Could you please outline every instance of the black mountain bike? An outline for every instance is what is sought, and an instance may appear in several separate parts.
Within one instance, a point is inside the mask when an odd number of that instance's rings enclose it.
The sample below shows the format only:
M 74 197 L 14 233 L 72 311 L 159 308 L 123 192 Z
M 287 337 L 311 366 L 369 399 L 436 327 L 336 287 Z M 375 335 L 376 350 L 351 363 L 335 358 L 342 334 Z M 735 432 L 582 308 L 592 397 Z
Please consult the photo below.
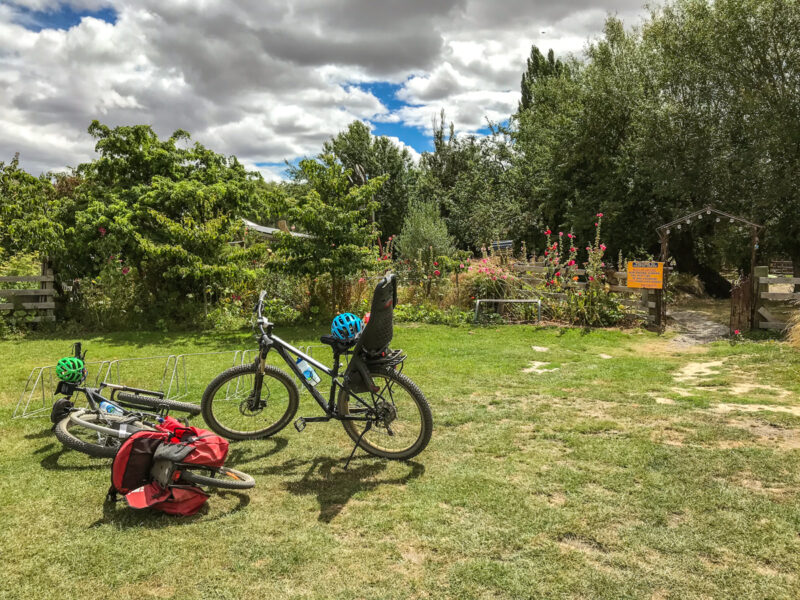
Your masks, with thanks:
M 201 403 L 203 417 L 210 428 L 220 435 L 235 440 L 266 438 L 283 429 L 293 418 L 298 408 L 299 392 L 293 378 L 285 372 L 266 363 L 268 353 L 274 349 L 321 407 L 324 416 L 300 417 L 294 423 L 298 433 L 309 423 L 339 420 L 355 444 L 348 463 L 358 447 L 375 456 L 390 459 L 408 459 L 420 453 L 429 443 L 433 427 L 431 410 L 423 393 L 402 371 L 405 356 L 402 351 L 387 348 L 393 337 L 393 310 L 397 300 L 397 283 L 394 274 L 387 274 L 378 284 L 373 295 L 370 319 L 358 337 L 347 344 L 330 335 L 322 336 L 320 341 L 333 347 L 334 366 L 329 368 L 273 334 L 274 325 L 261 313 L 266 292 L 262 292 L 255 310 L 259 331 L 259 355 L 254 363 L 230 368 L 215 378 L 205 390 Z M 328 401 L 303 374 L 293 357 L 298 357 L 331 378 Z M 342 356 L 348 362 L 341 374 Z

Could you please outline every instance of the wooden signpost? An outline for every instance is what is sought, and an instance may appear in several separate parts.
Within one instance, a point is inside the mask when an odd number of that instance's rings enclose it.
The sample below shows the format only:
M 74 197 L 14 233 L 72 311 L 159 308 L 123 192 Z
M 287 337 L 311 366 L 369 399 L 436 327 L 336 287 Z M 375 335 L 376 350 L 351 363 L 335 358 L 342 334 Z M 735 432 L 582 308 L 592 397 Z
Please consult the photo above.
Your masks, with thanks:
M 655 289 L 663 289 L 663 275 L 664 263 L 653 261 L 629 261 L 627 264 L 627 287 L 632 288 Z

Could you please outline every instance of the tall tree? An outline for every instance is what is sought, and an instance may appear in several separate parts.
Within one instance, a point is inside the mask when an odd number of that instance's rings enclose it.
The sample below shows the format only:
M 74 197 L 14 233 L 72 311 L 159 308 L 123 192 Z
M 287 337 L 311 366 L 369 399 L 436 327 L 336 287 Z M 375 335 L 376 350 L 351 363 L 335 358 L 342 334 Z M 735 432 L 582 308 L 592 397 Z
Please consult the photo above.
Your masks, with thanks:
M 347 128 L 323 144 L 323 154 L 332 154 L 349 170 L 354 184 L 362 185 L 368 180 L 385 176 L 385 182 L 376 193 L 375 220 L 379 230 L 384 237 L 397 234 L 401 227 L 406 212 L 409 196 L 415 177 L 415 171 L 410 153 L 406 148 L 402 148 L 385 136 L 374 136 L 363 122 L 354 120 Z
M 560 59 L 555 59 L 554 51 L 550 48 L 546 58 L 541 52 L 536 45 L 532 45 L 530 54 L 526 62 L 526 70 L 523 74 L 521 80 L 521 99 L 519 104 L 518 111 L 522 111 L 530 108 L 533 102 L 533 86 L 539 81 L 547 77 L 558 76 L 568 73 L 568 65 Z

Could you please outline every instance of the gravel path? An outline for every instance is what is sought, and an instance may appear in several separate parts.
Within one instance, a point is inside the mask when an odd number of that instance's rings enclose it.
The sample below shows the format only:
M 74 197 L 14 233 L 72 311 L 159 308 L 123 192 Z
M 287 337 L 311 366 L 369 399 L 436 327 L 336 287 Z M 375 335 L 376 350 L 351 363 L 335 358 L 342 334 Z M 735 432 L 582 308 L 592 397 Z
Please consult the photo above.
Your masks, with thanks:
M 670 310 L 668 316 L 673 322 L 670 327 L 680 333 L 673 339 L 673 343 L 686 346 L 706 343 L 729 337 L 729 327 L 712 320 L 702 312 L 690 310 Z

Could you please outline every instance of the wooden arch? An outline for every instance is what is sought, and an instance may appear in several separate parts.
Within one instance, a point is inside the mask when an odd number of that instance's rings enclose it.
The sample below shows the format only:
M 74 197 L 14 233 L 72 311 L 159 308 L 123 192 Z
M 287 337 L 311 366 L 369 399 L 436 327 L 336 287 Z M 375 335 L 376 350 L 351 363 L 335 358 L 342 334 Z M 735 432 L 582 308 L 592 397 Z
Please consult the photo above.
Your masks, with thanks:
M 754 279 L 756 260 L 756 254 L 759 240 L 758 235 L 763 226 L 738 216 L 730 214 L 708 205 L 703 208 L 681 217 L 656 228 L 661 246 L 661 261 L 666 263 L 668 259 L 669 237 L 673 229 L 681 229 L 684 224 L 689 225 L 696 220 L 702 220 L 713 215 L 716 222 L 721 222 L 724 218 L 730 223 L 736 222 L 751 228 L 751 252 L 750 271 L 748 279 L 748 286 Z M 666 323 L 666 303 L 662 301 L 659 308 L 659 323 Z

